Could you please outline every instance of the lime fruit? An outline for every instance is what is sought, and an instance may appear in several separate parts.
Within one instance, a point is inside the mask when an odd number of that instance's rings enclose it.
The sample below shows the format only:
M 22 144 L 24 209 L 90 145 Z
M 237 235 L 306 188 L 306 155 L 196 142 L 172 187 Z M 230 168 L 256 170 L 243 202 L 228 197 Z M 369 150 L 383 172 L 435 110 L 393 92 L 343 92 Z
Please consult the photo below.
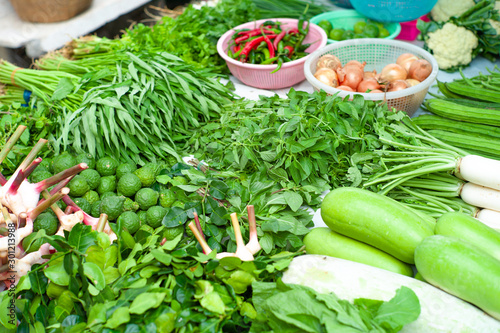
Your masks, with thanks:
M 65 170 L 77 164 L 75 157 L 68 153 L 63 153 L 53 158 L 52 163 L 52 171 L 55 175 L 56 174 Z
M 99 194 L 95 191 L 91 190 L 87 192 L 81 197 L 85 199 L 86 199 L 89 204 L 92 205 L 92 204 L 100 199 Z
M 138 190 L 142 189 L 142 183 L 139 177 L 132 173 L 127 173 L 122 176 L 119 180 L 117 185 L 117 189 L 121 194 L 125 196 L 130 197 L 136 194 Z
M 122 163 L 117 167 L 116 172 L 117 179 L 119 179 L 124 175 L 128 173 L 132 173 L 137 170 L 137 168 L 136 164 L 130 163 Z
M 141 210 L 146 210 L 152 206 L 155 206 L 157 203 L 159 195 L 155 190 L 145 187 L 147 188 L 141 188 L 135 195 L 135 201 L 138 203 Z
M 138 210 L 139 208 L 139 204 L 131 199 L 127 197 L 124 202 L 123 209 L 125 211 L 134 211 L 134 212 Z
M 73 201 L 86 213 L 90 215 L 92 207 L 92 206 L 86 199 L 82 197 L 77 197 L 79 198 L 74 198 Z
M 94 169 L 87 169 L 80 172 L 79 175 L 85 178 L 91 190 L 95 189 L 99 186 L 101 177 L 99 173 Z
M 84 177 L 80 175 L 76 175 L 68 184 L 68 189 L 69 187 L 70 191 L 69 195 L 72 197 L 78 197 L 82 196 L 91 189 Z
M 175 226 L 177 227 L 165 228 L 162 234 L 162 236 L 168 240 L 172 240 L 173 239 L 184 232 L 184 227 L 182 226 Z
M 341 28 L 335 28 L 331 30 L 328 36 L 330 39 L 335 40 L 341 40 L 342 37 L 345 31 L 345 29 Z
M 147 211 L 146 216 L 146 220 L 147 224 L 154 228 L 158 228 L 161 224 L 163 219 L 167 212 L 167 209 L 163 207 L 159 206 L 151 206 Z
M 162 207 L 167 208 L 171 207 L 172 205 L 176 200 L 176 196 L 174 192 L 170 189 L 166 189 L 161 191 L 160 190 L 159 202 Z
M 323 29 L 328 36 L 329 32 L 333 29 L 333 27 L 330 21 L 326 20 L 321 20 L 317 25 Z
M 30 182 L 33 183 L 37 183 L 52 176 L 52 174 L 47 170 L 37 170 L 31 174 L 29 178 Z
M 108 156 L 99 159 L 96 163 L 96 169 L 102 177 L 103 176 L 110 176 L 115 175 L 117 167 L 118 167 L 119 163 L 115 158 Z
M 389 36 L 390 35 L 389 31 L 385 28 L 381 28 L 380 30 L 379 28 L 379 36 L 377 37 L 381 38 L 385 38 Z
M 379 28 L 376 24 L 372 23 L 368 23 L 365 27 L 364 31 L 363 32 L 365 35 L 366 36 L 370 38 L 377 38 L 379 35 Z
M 112 175 L 110 176 L 105 176 L 101 177 L 99 185 L 96 191 L 101 195 L 106 192 L 111 192 L 115 191 L 116 187 L 116 176 Z
M 101 202 L 100 212 L 105 214 L 108 216 L 108 220 L 111 221 L 116 220 L 123 212 L 123 204 L 125 200 L 125 197 L 121 196 L 111 196 L 102 199 Z
M 47 212 L 42 212 L 33 222 L 33 233 L 35 233 L 40 230 L 44 229 L 47 235 L 53 235 L 57 232 L 59 225 L 59 220 L 54 215 Z
M 147 220 L 147 212 L 145 210 L 141 210 L 136 212 L 137 216 L 138 214 L 139 220 L 141 225 L 145 225 Z
M 365 21 L 359 21 L 354 24 L 353 29 L 354 33 L 359 34 L 363 33 L 365 28 L 367 24 Z
M 341 40 L 348 40 L 353 38 L 354 36 L 354 31 L 352 30 L 345 30 L 342 35 Z
M 107 197 L 113 196 L 117 196 L 117 193 L 116 193 L 112 191 L 107 191 L 109 192 L 105 192 L 100 195 L 100 200 L 101 200 Z
M 130 234 L 134 234 L 140 227 L 141 223 L 139 217 L 135 212 L 131 211 L 125 211 L 118 217 L 117 222 L 117 223 L 121 223 L 121 227 L 126 229 Z
M 101 200 L 98 200 L 92 204 L 91 213 L 90 215 L 97 218 L 100 216 L 100 212 Z
M 137 176 L 138 176 L 141 181 L 143 187 L 148 187 L 152 185 L 155 182 L 156 178 L 156 169 L 152 164 L 148 164 L 140 168 L 133 172 Z
M 95 159 L 91 154 L 87 153 L 80 153 L 82 154 L 78 154 L 75 158 L 77 164 L 81 163 L 85 163 L 87 164 L 89 169 L 94 169 L 96 164 Z

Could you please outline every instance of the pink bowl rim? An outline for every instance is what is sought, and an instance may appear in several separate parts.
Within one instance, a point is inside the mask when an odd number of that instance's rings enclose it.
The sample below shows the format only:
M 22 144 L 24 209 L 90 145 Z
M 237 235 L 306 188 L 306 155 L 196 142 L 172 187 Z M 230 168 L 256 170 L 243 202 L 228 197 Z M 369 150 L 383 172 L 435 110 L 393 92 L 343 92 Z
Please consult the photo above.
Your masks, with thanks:
M 255 21 L 248 22 L 235 27 L 231 29 L 222 35 L 219 39 L 217 43 L 217 50 L 219 54 L 225 61 L 230 63 L 233 65 L 250 69 L 257 69 L 268 70 L 276 68 L 277 64 L 264 65 L 258 64 L 251 64 L 243 63 L 234 59 L 230 58 L 227 54 L 223 49 L 223 43 L 234 34 L 237 30 L 245 28 L 249 25 L 258 25 L 261 23 L 268 21 L 279 21 L 283 23 L 298 23 L 299 19 L 281 18 L 271 18 L 267 19 L 263 19 Z M 319 45 L 316 50 L 326 46 L 327 42 L 327 36 L 323 29 L 314 23 L 310 22 L 310 28 L 308 29 L 313 29 L 320 33 L 321 37 L 319 41 Z M 314 51 L 312 51 L 306 56 L 296 60 L 288 62 L 283 63 L 281 68 L 292 67 L 304 62 Z

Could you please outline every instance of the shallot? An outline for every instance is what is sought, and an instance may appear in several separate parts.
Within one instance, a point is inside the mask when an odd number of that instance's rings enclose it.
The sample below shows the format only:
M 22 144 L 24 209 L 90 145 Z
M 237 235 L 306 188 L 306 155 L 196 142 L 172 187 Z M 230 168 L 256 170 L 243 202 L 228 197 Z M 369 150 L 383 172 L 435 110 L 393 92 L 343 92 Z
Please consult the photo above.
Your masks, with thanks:
M 356 91 L 351 88 L 351 87 L 343 85 L 341 85 L 336 88 L 342 90 L 352 92 Z
M 386 88 L 386 91 L 389 92 L 397 91 L 405 89 L 409 87 L 407 81 L 405 80 L 396 80 L 389 83 Z
M 329 54 L 326 54 L 319 58 L 319 59 L 316 65 L 316 70 L 318 70 L 322 68 L 328 68 L 334 70 L 338 68 L 342 67 L 341 60 L 340 62 L 339 58 L 333 55 Z
M 417 85 L 417 84 L 421 83 L 420 81 L 413 79 L 406 79 L 407 84 L 408 82 L 408 87 L 412 87 Z
M 408 76 L 409 78 L 417 80 L 421 82 L 423 81 L 431 74 L 432 70 L 432 65 L 427 60 L 423 59 L 420 59 L 413 62 L 408 72 Z
M 337 87 L 338 85 L 338 80 L 337 73 L 333 70 L 329 68 L 319 68 L 321 69 L 317 70 L 314 76 L 317 79 L 322 83 L 329 86 L 333 87 Z
M 379 76 L 379 82 L 383 83 L 387 83 L 398 80 L 405 80 L 407 77 L 407 73 L 405 69 L 401 66 L 397 64 L 393 63 L 385 66 L 382 70 Z
M 380 84 L 378 82 L 375 78 L 368 78 L 370 79 L 365 79 L 360 82 L 357 88 L 357 91 L 360 92 L 367 92 L 367 90 L 375 90 L 380 88 Z
M 337 70 L 338 77 L 342 85 L 348 86 L 355 90 L 357 89 L 358 84 L 362 81 L 364 73 L 363 68 L 353 63 L 354 64 L 347 65 Z
M 416 55 L 409 53 L 403 53 L 397 58 L 396 63 L 397 64 L 404 68 L 408 74 L 411 65 L 414 61 L 418 60 L 418 57 Z

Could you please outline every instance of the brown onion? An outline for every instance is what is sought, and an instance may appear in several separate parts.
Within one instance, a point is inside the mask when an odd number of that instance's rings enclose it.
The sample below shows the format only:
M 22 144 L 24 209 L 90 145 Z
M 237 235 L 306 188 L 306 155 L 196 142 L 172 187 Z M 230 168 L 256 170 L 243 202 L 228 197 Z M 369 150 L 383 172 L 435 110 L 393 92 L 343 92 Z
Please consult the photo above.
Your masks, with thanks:
M 337 73 L 333 70 L 329 68 L 319 68 L 313 76 L 321 82 L 329 86 L 333 87 L 337 87 L 338 85 L 338 80 Z
M 330 54 L 326 54 L 319 58 L 319 59 L 316 65 L 316 69 L 325 68 L 329 68 L 335 70 L 341 67 L 341 61 L 335 56 Z
M 383 91 L 379 89 L 374 89 L 376 90 L 372 90 L 368 93 L 383 93 Z
M 418 57 L 413 54 L 409 53 L 403 53 L 397 58 L 396 63 L 397 64 L 404 68 L 407 71 L 405 72 L 409 72 L 410 67 L 413 62 L 419 59 L 418 58 Z
M 427 60 L 423 59 L 419 59 L 419 60 L 413 62 L 409 70 L 409 78 L 417 80 L 421 82 L 423 81 L 431 74 L 432 70 L 432 66 Z
M 387 85 L 386 90 L 388 92 L 399 91 L 405 89 L 409 87 L 408 82 L 407 84 L 406 80 L 396 80 L 391 82 Z
M 358 85 L 361 81 L 363 77 L 364 72 L 362 68 L 356 65 L 347 65 L 342 68 L 337 69 L 338 78 L 342 85 L 350 86 L 353 90 L 356 90 Z
M 361 63 L 361 62 L 354 60 L 352 60 L 348 62 L 344 65 L 347 66 L 355 65 L 363 69 L 366 64 L 366 62 Z
M 375 78 L 377 74 L 376 70 L 372 70 L 374 71 L 365 71 L 363 77 L 365 79 L 371 78 Z
M 412 87 L 422 82 L 419 81 L 414 79 L 406 79 L 406 83 L 407 82 L 409 87 Z
M 407 73 L 405 69 L 401 66 L 397 64 L 393 63 L 385 66 L 382 70 L 379 76 L 379 81 L 383 83 L 386 83 L 398 80 L 405 80 L 407 77 Z
M 351 87 L 343 85 L 339 85 L 341 86 L 335 87 L 338 89 L 347 91 L 354 92 L 354 91 Z
M 370 79 L 365 79 L 360 82 L 357 87 L 357 91 L 360 92 L 365 92 L 368 90 L 372 90 L 379 89 L 380 87 L 380 85 L 375 78 L 368 78 Z

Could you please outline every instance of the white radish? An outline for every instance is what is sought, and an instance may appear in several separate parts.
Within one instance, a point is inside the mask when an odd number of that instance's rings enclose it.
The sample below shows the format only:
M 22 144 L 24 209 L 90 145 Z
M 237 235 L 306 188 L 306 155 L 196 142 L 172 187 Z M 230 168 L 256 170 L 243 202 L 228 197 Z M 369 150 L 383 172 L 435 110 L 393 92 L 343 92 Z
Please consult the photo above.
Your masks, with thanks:
M 455 175 L 460 178 L 469 182 L 495 189 L 500 190 L 500 160 L 491 159 L 475 155 L 467 155 L 459 160 L 455 171 Z
M 500 211 L 497 211 L 489 209 L 482 209 L 477 213 L 475 217 L 480 221 L 491 228 L 495 229 L 500 232 Z
M 482 208 L 486 208 L 498 211 L 500 211 L 500 191 L 495 189 L 475 184 L 470 182 L 464 184 L 461 190 L 460 195 L 463 201 L 471 205 Z
M 421 309 L 421 314 L 417 320 L 404 326 L 400 332 L 421 332 L 430 333 L 453 332 L 476 332 L 487 333 L 500 332 L 500 321 L 496 320 L 474 306 L 431 285 L 413 278 L 356 262 L 331 257 L 316 255 L 303 255 L 293 259 L 282 279 L 283 283 L 305 285 L 321 293 L 335 293 L 337 297 L 351 302 L 357 298 L 366 298 L 387 301 L 395 295 L 396 290 L 403 286 L 411 288 L 419 298 Z

